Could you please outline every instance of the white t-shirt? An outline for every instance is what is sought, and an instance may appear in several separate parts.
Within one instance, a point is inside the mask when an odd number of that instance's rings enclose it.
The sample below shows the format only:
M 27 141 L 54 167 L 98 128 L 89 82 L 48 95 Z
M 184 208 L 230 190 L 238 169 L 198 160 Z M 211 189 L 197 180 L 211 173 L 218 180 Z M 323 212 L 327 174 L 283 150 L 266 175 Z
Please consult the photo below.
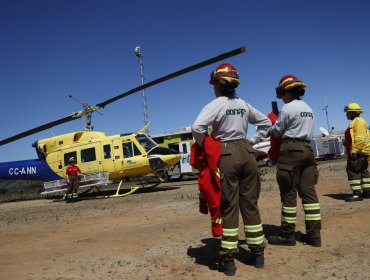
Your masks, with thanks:
M 293 100 L 283 106 L 279 114 L 278 118 L 276 122 L 271 129 L 271 133 L 277 136 L 281 136 L 283 138 L 292 138 L 310 141 L 313 137 L 314 125 L 314 114 L 312 109 L 304 101 L 300 100 Z
M 192 126 L 193 135 L 199 145 L 203 146 L 204 135 L 208 133 L 208 127 L 211 126 L 211 136 L 217 140 L 224 141 L 240 139 L 245 138 L 248 128 L 248 123 L 254 124 L 257 128 L 255 135 L 250 140 L 253 144 L 261 141 L 267 137 L 272 122 L 263 114 L 240 98 L 229 99 L 228 97 L 220 96 L 205 106 L 202 110 Z

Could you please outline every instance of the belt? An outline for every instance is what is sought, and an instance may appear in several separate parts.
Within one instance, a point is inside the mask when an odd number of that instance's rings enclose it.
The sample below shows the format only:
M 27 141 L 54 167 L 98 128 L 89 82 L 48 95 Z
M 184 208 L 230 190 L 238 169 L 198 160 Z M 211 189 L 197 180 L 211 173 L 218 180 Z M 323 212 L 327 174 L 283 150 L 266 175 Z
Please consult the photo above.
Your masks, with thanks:
M 299 142 L 306 143 L 310 143 L 310 141 L 308 140 L 296 138 L 283 138 L 282 141 L 285 142 L 283 141 L 290 142 Z
M 233 143 L 246 142 L 246 139 L 244 138 L 238 138 L 240 139 L 225 140 L 220 142 L 225 143 Z

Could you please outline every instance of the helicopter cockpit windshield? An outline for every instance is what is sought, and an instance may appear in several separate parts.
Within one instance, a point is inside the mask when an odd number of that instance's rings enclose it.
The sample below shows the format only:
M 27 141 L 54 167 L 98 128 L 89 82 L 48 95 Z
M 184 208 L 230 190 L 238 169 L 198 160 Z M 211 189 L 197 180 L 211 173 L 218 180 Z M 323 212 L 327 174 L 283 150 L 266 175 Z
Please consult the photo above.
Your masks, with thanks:
M 157 145 L 153 140 L 146 135 L 144 134 L 137 134 L 135 137 L 145 150 L 147 152 L 148 152 L 152 149 L 156 147 Z

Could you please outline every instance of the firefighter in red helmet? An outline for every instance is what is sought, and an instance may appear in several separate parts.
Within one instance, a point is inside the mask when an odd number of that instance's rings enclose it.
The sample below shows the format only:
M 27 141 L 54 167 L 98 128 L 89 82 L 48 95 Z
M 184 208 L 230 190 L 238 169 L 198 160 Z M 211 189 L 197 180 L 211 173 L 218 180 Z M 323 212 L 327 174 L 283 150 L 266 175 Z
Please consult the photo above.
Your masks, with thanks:
M 236 69 L 233 65 L 227 63 L 225 64 L 221 64 L 216 70 L 211 73 L 211 78 L 209 82 L 210 84 L 214 85 L 218 82 L 222 84 L 222 85 L 226 85 L 227 82 L 230 87 L 235 88 L 239 86 L 240 82 L 239 75 Z
M 268 240 L 269 244 L 276 245 L 294 246 L 296 244 L 295 231 L 297 212 L 297 193 L 302 200 L 305 216 L 306 233 L 303 241 L 307 244 L 317 247 L 321 247 L 321 238 L 320 234 L 321 226 L 320 204 L 316 192 L 315 188 L 318 178 L 318 172 L 313 151 L 310 145 L 314 129 L 314 112 L 301 98 L 305 93 L 306 84 L 293 75 L 286 75 L 280 79 L 278 86 L 276 88 L 276 96 L 285 103 L 280 112 L 277 120 L 270 130 L 273 135 L 281 137 L 282 141 L 279 152 L 279 157 L 277 165 L 277 179 L 280 191 L 282 205 L 280 234 L 276 236 L 270 236 Z
M 216 98 L 203 108 L 192 126 L 192 132 L 197 143 L 202 147 L 208 134 L 208 127 L 212 128 L 210 136 L 221 142 L 220 155 L 218 168 L 221 182 L 221 199 L 220 206 L 222 217 L 222 236 L 220 252 L 220 270 L 229 276 L 235 275 L 236 271 L 234 260 L 235 254 L 238 250 L 239 210 L 243 219 L 246 242 L 251 252 L 251 260 L 255 266 L 259 268 L 264 266 L 264 249 L 265 239 L 257 203 L 260 191 L 260 180 L 256 160 L 255 151 L 252 147 L 252 143 L 260 142 L 267 137 L 271 124 L 270 120 L 263 114 L 249 104 L 236 96 L 236 89 L 240 82 L 239 75 L 235 67 L 230 64 L 222 64 L 211 73 L 211 79 L 209 83 L 213 85 Z M 249 122 L 258 128 L 253 138 L 246 140 L 246 135 Z

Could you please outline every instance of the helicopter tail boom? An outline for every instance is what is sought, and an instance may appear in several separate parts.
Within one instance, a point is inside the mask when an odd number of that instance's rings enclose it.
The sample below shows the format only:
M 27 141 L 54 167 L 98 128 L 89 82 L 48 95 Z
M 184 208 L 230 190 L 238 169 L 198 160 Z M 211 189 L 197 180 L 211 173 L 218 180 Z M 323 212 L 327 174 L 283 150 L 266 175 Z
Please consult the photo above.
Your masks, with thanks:
M 37 159 L 33 159 L 31 160 L 26 160 L 0 163 L 0 179 L 23 180 L 38 180 L 47 181 L 61 179 L 49 166 L 45 161 Z

